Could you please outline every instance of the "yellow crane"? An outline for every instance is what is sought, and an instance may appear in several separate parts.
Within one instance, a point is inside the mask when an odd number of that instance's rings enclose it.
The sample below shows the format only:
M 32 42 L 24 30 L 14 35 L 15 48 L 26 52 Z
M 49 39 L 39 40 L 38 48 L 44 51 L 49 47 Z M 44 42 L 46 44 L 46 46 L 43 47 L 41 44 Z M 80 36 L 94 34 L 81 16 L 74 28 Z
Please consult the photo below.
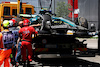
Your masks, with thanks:
M 17 0 L 18 4 L 17 5 L 17 16 L 20 12 L 20 0 Z
M 0 29 L 1 27 L 1 8 L 0 10 Z M 3 5 L 0 5 L 0 9 L 1 7 Z M 0 30 L 1 32 L 1 28 Z

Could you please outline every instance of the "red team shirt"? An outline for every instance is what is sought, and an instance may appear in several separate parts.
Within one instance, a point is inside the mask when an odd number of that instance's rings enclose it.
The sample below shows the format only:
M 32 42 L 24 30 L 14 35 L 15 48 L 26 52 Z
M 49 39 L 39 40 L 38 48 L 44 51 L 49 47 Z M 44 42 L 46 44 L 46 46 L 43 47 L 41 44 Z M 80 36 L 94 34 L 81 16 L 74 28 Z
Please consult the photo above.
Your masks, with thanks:
M 21 28 L 19 31 L 19 36 L 22 36 L 22 40 L 23 40 L 27 41 L 32 42 L 32 34 L 37 34 L 39 32 L 35 31 L 35 29 L 34 28 L 30 26 L 28 26 Z M 23 35 L 20 35 L 21 34 Z

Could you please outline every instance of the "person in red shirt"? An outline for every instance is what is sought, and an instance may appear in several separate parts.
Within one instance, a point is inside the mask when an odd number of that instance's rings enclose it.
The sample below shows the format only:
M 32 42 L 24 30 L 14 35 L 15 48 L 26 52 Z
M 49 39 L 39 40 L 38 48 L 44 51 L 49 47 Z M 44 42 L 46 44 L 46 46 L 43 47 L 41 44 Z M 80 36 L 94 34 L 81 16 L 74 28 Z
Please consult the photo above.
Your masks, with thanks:
M 35 29 L 31 26 L 29 26 L 30 21 L 27 19 L 26 18 L 23 22 L 23 26 L 25 26 L 19 30 L 19 36 L 22 37 L 21 49 L 22 59 L 24 63 L 24 66 L 27 59 L 26 54 L 26 48 L 28 51 L 28 61 L 31 62 L 32 60 L 32 53 L 33 55 L 32 48 L 32 44 L 31 46 L 32 38 L 32 34 L 37 34 L 39 32 L 35 31 Z

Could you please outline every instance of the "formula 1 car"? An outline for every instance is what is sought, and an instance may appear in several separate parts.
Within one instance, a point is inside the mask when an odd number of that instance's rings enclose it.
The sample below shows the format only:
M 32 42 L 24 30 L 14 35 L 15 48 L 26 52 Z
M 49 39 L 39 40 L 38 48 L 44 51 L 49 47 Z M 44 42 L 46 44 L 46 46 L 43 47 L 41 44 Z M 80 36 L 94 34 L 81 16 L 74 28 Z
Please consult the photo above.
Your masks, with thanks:
M 85 41 L 84 39 L 82 42 L 77 39 L 76 38 L 76 37 L 83 38 L 89 38 L 93 36 L 89 34 L 89 29 L 86 28 L 75 24 L 75 23 L 69 20 L 65 19 L 61 17 L 57 17 L 53 16 L 55 14 L 52 14 L 52 12 L 48 10 L 43 10 L 42 8 L 38 15 L 29 15 L 21 14 L 19 15 L 24 17 L 28 17 L 32 18 L 30 20 L 31 23 L 29 24 L 34 24 L 41 23 L 41 26 L 39 27 L 34 28 L 38 31 L 38 32 L 37 36 L 34 37 L 33 42 L 35 43 L 34 46 L 35 47 L 34 52 L 34 57 L 35 55 L 37 56 L 39 54 L 62 54 L 60 55 L 64 54 L 77 56 L 76 52 L 77 50 L 81 51 L 77 53 L 80 53 L 77 55 L 81 56 L 86 55 L 84 56 L 89 55 L 87 47 L 87 44 L 84 44 L 84 40 Z

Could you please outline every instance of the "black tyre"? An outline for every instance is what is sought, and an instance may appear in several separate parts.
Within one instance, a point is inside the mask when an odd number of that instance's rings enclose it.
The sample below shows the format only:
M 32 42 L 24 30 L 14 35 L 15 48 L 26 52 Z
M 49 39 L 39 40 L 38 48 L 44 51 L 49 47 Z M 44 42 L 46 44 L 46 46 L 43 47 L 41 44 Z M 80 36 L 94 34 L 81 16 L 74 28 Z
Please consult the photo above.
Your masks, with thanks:
M 83 17 L 82 17 L 78 20 L 80 21 L 80 25 L 88 29 L 88 24 L 87 19 L 86 19 Z

